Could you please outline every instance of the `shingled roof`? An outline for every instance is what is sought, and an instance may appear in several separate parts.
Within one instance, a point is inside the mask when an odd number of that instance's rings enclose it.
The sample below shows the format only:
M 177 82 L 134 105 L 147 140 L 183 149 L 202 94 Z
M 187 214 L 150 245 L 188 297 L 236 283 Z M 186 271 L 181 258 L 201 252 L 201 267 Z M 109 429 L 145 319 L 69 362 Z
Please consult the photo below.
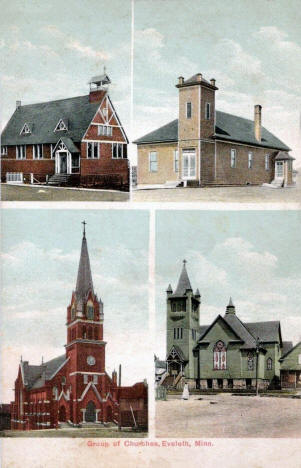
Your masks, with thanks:
M 89 95 L 27 105 L 18 106 L 2 133 L 1 142 L 2 145 L 36 144 L 41 143 L 51 143 L 55 144 L 61 137 L 68 137 L 75 142 L 79 142 L 83 137 L 99 106 L 100 101 L 94 102 L 89 102 Z M 58 131 L 54 131 L 61 118 L 67 126 L 68 130 Z M 24 135 L 19 135 L 25 123 L 30 124 L 31 133 Z M 103 97 L 107 93 L 103 90 Z
M 29 365 L 28 361 L 21 362 L 23 372 L 24 380 L 24 384 L 28 389 L 35 388 L 40 388 L 44 386 L 46 381 L 50 379 L 55 372 L 59 369 L 66 360 L 65 354 L 60 356 L 42 364 L 38 365 Z
M 286 151 L 291 150 L 283 142 L 262 126 L 262 137 L 261 142 L 258 142 L 255 137 L 254 130 L 254 122 L 255 121 L 220 111 L 216 111 L 216 119 L 215 134 L 211 136 L 215 139 L 227 140 L 235 142 L 245 143 L 253 145 Z M 169 123 L 153 131 L 134 141 L 133 143 L 140 144 L 168 142 L 178 142 L 178 118 Z
M 185 295 L 187 290 L 192 290 L 191 284 L 188 275 L 186 268 L 186 262 L 184 259 L 182 269 L 180 277 L 178 283 L 177 287 L 173 295 L 173 297 L 181 297 Z

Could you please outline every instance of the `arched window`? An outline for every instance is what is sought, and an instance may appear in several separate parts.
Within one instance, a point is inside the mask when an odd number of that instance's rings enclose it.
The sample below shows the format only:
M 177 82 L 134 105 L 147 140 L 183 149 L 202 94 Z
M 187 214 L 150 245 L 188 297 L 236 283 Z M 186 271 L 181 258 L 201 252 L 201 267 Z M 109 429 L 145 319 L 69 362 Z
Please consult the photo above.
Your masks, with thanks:
M 268 358 L 267 361 L 267 370 L 272 370 L 273 362 L 271 358 Z
M 215 345 L 213 349 L 213 369 L 216 370 L 225 370 L 227 366 L 226 355 L 226 347 L 223 341 L 218 341 Z
M 94 307 L 92 305 L 88 305 L 87 308 L 87 316 L 88 320 L 94 320 Z
M 249 353 L 248 356 L 247 360 L 248 366 L 248 370 L 250 371 L 254 370 L 254 357 L 252 353 Z

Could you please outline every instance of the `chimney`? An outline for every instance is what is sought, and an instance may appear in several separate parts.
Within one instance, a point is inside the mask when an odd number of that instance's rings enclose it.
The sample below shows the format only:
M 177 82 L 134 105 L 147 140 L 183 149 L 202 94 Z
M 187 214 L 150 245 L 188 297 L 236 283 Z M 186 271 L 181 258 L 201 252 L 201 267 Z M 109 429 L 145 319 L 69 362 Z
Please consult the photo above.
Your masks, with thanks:
M 210 78 L 210 82 L 212 86 L 215 86 L 216 85 L 216 81 L 213 77 L 211 80 Z
M 18 100 L 16 102 L 16 108 L 17 110 L 20 106 L 21 108 L 21 102 L 22 101 Z
M 260 105 L 255 105 L 254 108 L 254 129 L 255 137 L 257 141 L 261 142 L 261 114 L 262 106 Z
M 179 78 L 178 76 L 178 85 L 183 85 L 184 83 L 184 77 L 180 76 Z
M 202 73 L 197 73 L 196 78 L 197 76 L 197 81 L 200 82 L 202 81 Z

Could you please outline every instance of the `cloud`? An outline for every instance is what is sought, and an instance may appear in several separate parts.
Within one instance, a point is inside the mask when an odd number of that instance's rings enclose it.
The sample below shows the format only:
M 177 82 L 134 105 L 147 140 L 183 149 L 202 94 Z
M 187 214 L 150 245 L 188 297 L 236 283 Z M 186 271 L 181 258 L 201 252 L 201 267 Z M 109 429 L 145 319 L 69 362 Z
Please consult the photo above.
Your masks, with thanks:
M 280 53 L 285 54 L 291 56 L 286 58 L 291 58 L 295 60 L 301 59 L 301 47 L 297 43 L 287 40 L 288 34 L 275 26 L 267 26 L 259 28 L 259 31 L 253 33 L 253 36 L 267 42 L 265 43 L 273 49 L 277 49 Z
M 81 41 L 75 40 L 74 39 L 67 42 L 66 47 L 68 49 L 73 50 L 81 55 L 85 56 L 83 57 L 93 58 L 106 61 L 112 56 L 106 52 L 102 50 L 98 50 L 94 49 L 90 46 L 84 45 L 79 42 Z

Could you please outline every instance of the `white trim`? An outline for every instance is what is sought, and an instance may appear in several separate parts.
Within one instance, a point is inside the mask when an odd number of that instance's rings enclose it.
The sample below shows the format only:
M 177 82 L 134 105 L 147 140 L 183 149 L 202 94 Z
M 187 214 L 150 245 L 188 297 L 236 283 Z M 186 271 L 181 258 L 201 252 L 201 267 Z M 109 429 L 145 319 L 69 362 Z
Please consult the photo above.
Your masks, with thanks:
M 87 393 L 91 386 L 94 391 L 96 395 L 100 402 L 106 401 L 102 399 L 95 385 L 91 380 L 88 385 L 87 385 L 80 398 L 78 401 L 83 401 L 83 400 Z
M 174 171 L 177 175 L 179 172 L 179 150 L 177 149 L 173 149 L 173 165 Z M 177 171 L 176 169 L 176 161 L 178 166 Z M 177 160 L 176 157 L 176 153 L 177 155 Z
M 91 140 L 87 142 L 86 147 L 86 159 L 89 160 L 93 160 L 100 159 L 100 142 L 98 141 L 91 141 Z M 97 148 L 97 157 L 88 157 L 88 146 L 89 144 L 93 145 L 93 147 L 92 152 L 94 156 L 94 151 L 95 145 Z
M 53 132 L 68 131 L 68 126 L 67 126 L 62 118 L 60 118 L 54 130 L 53 131 Z M 58 128 L 62 122 L 62 125 L 63 123 L 64 128 Z
M 100 346 L 106 345 L 106 342 L 101 340 L 97 340 L 83 339 L 85 338 L 79 339 L 81 338 L 77 338 L 73 340 L 70 343 L 65 345 L 65 348 L 67 348 L 75 343 L 91 343 L 97 345 L 102 345 Z
M 120 126 L 121 131 L 127 144 L 129 144 L 129 141 L 126 135 L 120 120 L 118 115 L 109 96 L 108 94 L 108 99 L 112 109 L 115 113 L 115 115 L 116 119 Z
M 69 376 L 78 375 L 76 374 L 81 375 L 85 375 L 83 374 L 92 375 L 97 375 L 101 376 L 102 375 L 107 375 L 104 373 L 94 372 L 90 372 L 77 371 L 70 373 L 69 372 Z
M 27 152 L 26 144 L 21 144 L 23 145 L 16 145 L 16 160 L 26 160 Z M 24 148 L 24 154 L 23 151 L 22 149 L 22 157 L 18 157 L 19 153 L 19 148 L 22 148 L 20 147 Z M 24 158 L 23 155 L 25 156 Z
M 65 364 L 69 361 L 70 357 L 68 357 L 58 368 L 51 376 L 48 380 L 52 380 L 55 375 L 63 368 Z
M 7 151 L 8 147 L 7 145 L 1 145 L 1 156 L 3 156 L 7 155 Z
M 33 159 L 36 160 L 44 159 L 43 153 L 44 151 L 43 143 L 38 143 L 40 144 L 34 144 L 32 145 L 33 151 Z M 40 148 L 40 153 L 39 150 L 37 151 L 38 148 Z M 37 155 L 38 152 L 38 157 Z
M 27 135 L 32 133 L 28 124 L 25 122 L 21 130 L 20 135 Z M 24 131 L 25 126 L 28 130 L 29 131 Z
M 156 151 L 149 151 L 149 173 L 158 173 L 158 152 Z M 156 170 L 151 170 L 151 162 L 155 162 L 157 166 L 156 165 Z M 156 161 L 151 161 L 151 153 L 155 153 L 156 157 Z
M 88 131 L 90 127 L 93 122 L 93 121 L 99 112 L 99 111 L 104 100 L 106 96 L 106 92 L 98 107 L 94 115 L 85 132 L 83 136 L 82 141 L 85 141 L 85 138 Z
M 63 396 L 65 400 L 65 401 L 69 401 L 70 400 L 70 396 L 62 390 L 58 398 L 57 399 L 58 402 Z
M 70 322 L 68 325 L 66 322 L 67 328 L 68 328 L 79 322 L 91 324 L 95 324 L 98 325 L 102 323 L 102 321 L 101 320 L 97 321 L 94 321 L 86 319 L 75 319 L 77 320 Z
M 112 143 L 111 151 L 112 159 L 117 160 L 121 160 L 123 159 L 128 160 L 128 156 L 127 149 L 128 144 L 123 142 L 115 142 L 117 143 Z M 113 151 L 114 145 L 117 145 L 117 157 L 114 157 L 113 155 Z M 118 148 L 120 145 L 122 149 L 121 152 L 121 157 L 118 156 L 118 152 L 119 152 Z M 124 157 L 124 146 L 126 146 L 126 157 Z

